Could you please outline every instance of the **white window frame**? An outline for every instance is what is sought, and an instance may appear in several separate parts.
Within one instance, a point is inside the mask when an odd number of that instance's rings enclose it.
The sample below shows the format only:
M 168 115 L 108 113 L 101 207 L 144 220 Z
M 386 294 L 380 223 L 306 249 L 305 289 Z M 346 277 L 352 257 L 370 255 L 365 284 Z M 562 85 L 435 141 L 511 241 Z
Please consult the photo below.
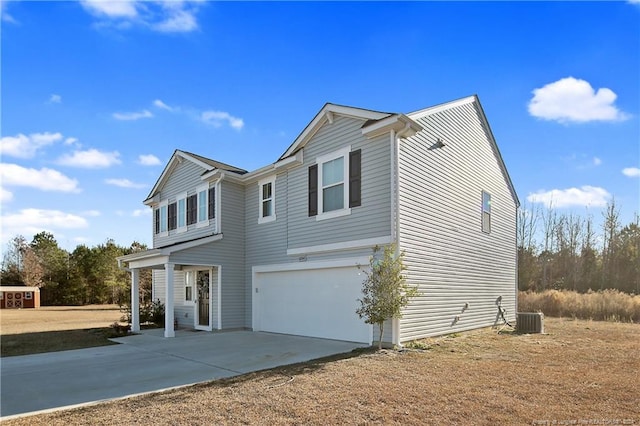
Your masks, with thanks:
M 30 291 L 26 291 L 24 294 L 24 299 L 27 300 L 32 300 L 33 296 L 32 298 L 32 292 Z
M 184 272 L 184 278 L 183 305 L 188 306 L 195 306 L 195 299 L 194 295 L 195 287 L 194 282 L 195 284 L 195 277 L 196 269 L 190 269 L 185 271 Z M 187 288 L 191 288 L 191 300 L 186 300 L 186 294 Z
M 490 234 L 491 232 L 492 200 L 491 202 L 492 196 L 488 191 L 482 190 L 481 201 L 482 204 L 481 209 L 481 228 L 483 233 Z M 485 222 L 484 217 L 486 213 L 488 215 L 488 219 L 487 230 L 485 227 Z M 485 209 L 485 196 L 489 197 L 488 198 L 488 209 Z
M 168 200 L 163 200 L 165 201 L 160 202 L 158 206 L 159 212 L 160 210 L 159 217 L 159 230 L 160 232 L 156 235 L 159 237 L 164 237 L 169 235 L 168 228 Z M 163 214 L 164 211 L 164 216 Z
M 209 225 L 208 210 L 208 194 L 209 184 L 204 184 L 206 185 L 201 185 L 196 188 L 197 207 L 196 208 L 197 214 L 196 219 L 196 228 L 204 227 Z M 200 196 L 201 192 L 204 192 L 204 197 L 203 206 L 200 205 L 202 201 Z M 204 211 L 204 219 L 201 218 L 201 211 Z
M 188 228 L 187 223 L 186 210 L 187 212 L 187 193 L 185 192 L 176 197 L 176 212 L 177 216 L 176 233 L 181 233 L 187 231 Z M 181 202 L 183 205 L 183 210 L 181 214 L 180 207 Z M 181 218 L 182 220 L 182 226 L 181 223 Z
M 318 195 L 318 212 L 315 217 L 317 221 L 324 220 L 351 214 L 351 208 L 349 208 L 349 154 L 352 150 L 350 145 L 339 150 L 316 158 L 318 178 L 318 187 L 317 191 Z M 339 158 L 343 156 L 343 208 L 324 213 L 323 196 L 323 192 L 324 188 L 323 183 L 323 164 Z
M 275 205 L 276 201 L 275 188 L 276 176 L 274 175 L 263 179 L 258 182 L 258 204 L 259 202 L 258 210 L 259 214 L 258 219 L 259 224 L 265 223 L 272 222 L 276 220 L 276 216 Z M 271 183 L 271 197 L 266 199 L 263 198 L 263 186 L 267 185 Z M 264 211 L 263 210 L 265 201 L 271 201 L 271 214 L 268 216 L 263 216 Z

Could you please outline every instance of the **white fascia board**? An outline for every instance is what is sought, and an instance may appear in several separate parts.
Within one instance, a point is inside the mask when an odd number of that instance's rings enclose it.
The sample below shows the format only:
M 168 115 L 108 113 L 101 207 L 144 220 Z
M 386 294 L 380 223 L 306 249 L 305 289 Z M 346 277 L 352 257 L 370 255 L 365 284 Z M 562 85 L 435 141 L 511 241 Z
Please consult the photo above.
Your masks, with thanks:
M 303 164 L 303 151 L 301 150 L 294 155 L 288 157 L 276 162 L 246 174 L 241 177 L 247 183 L 251 183 L 268 175 L 299 166 L 299 165 Z
M 370 138 L 385 134 L 393 130 L 401 137 L 408 137 L 412 136 L 423 129 L 420 125 L 405 115 L 403 114 L 396 114 L 386 118 L 367 126 L 362 129 L 362 134 Z
M 169 256 L 163 256 L 160 255 L 156 256 L 137 260 L 129 262 L 128 269 L 135 269 L 148 268 L 165 264 L 169 262 Z
M 205 244 L 223 239 L 223 234 L 216 234 L 211 236 L 197 240 L 175 245 L 173 246 L 162 249 L 159 249 L 163 255 L 169 255 L 175 252 L 196 247 Z
M 407 116 L 414 120 L 415 120 L 446 110 L 470 103 L 472 103 L 477 100 L 477 96 L 473 95 L 467 97 L 434 106 L 430 107 L 417 111 L 407 114 Z
M 220 178 L 222 171 L 219 169 L 214 169 L 202 175 L 200 179 L 203 181 L 215 181 L 215 180 Z
M 333 252 L 359 249 L 373 247 L 377 245 L 381 245 L 390 244 L 392 241 L 392 236 L 387 236 L 383 237 L 379 237 L 343 242 L 296 248 L 291 249 L 287 249 L 287 256 L 295 256 L 318 253 Z
M 261 273 L 273 272 L 294 271 L 313 269 L 325 269 L 332 268 L 365 266 L 369 265 L 369 257 L 353 257 L 351 258 L 347 258 L 335 260 L 304 262 L 289 263 L 265 265 L 257 265 L 252 267 L 252 273 L 254 277 L 254 288 L 255 286 L 255 275 Z
M 339 115 L 364 120 L 378 120 L 389 116 L 389 113 L 385 113 L 345 106 L 330 104 L 326 104 L 314 118 L 305 128 L 302 133 L 298 136 L 294 142 L 280 158 L 284 159 L 305 145 L 308 141 L 322 126 L 327 121 L 333 121 L 335 115 Z

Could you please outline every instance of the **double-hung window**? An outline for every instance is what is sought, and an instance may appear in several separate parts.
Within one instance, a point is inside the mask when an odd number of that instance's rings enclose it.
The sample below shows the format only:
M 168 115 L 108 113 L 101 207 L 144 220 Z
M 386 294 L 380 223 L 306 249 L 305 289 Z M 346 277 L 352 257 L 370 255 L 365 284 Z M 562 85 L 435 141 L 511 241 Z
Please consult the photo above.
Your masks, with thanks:
M 160 204 L 156 210 L 155 215 L 155 221 L 156 219 L 155 228 L 156 234 L 159 234 L 161 236 L 168 234 L 168 208 L 167 201 L 165 201 L 160 203 Z
M 316 221 L 350 214 L 352 207 L 357 207 L 361 205 L 361 150 L 351 151 L 350 146 L 341 150 L 316 158 L 316 164 L 309 167 L 309 216 L 316 216 Z
M 258 223 L 264 223 L 273 221 L 276 219 L 275 206 L 275 183 L 276 177 L 272 176 L 258 182 L 259 196 L 259 212 Z
M 185 193 L 178 196 L 177 203 L 177 232 L 183 232 L 187 230 L 187 210 L 186 206 L 187 194 Z
M 195 300 L 194 299 L 194 289 L 195 275 L 195 271 L 184 271 L 184 300 L 185 304 L 193 304 Z
M 197 188 L 197 227 L 205 226 L 208 225 L 208 189 L 209 189 L 208 185 L 202 185 Z
M 485 233 L 491 233 L 491 196 L 487 191 L 482 191 L 482 231 Z

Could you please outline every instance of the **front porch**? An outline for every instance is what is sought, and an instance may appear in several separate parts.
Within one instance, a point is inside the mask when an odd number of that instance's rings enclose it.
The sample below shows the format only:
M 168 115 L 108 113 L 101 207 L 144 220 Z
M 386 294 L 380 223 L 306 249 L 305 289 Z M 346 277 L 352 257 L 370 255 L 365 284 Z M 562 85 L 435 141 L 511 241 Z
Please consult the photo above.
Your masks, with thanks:
M 221 289 L 222 265 L 185 261 L 184 250 L 199 246 L 222 239 L 222 233 L 169 247 L 148 250 L 127 255 L 117 258 L 119 268 L 131 272 L 131 332 L 140 333 L 140 270 L 149 269 L 153 271 L 154 291 L 153 300 L 161 299 L 165 308 L 164 337 L 175 337 L 176 310 L 188 317 L 193 312 L 193 328 L 208 331 L 221 328 Z

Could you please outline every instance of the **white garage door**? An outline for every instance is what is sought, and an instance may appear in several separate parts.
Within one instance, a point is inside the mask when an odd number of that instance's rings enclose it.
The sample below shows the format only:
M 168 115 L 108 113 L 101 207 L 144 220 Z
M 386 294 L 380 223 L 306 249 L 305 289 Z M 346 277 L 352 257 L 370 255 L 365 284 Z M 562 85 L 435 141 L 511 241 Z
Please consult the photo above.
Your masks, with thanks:
M 359 318 L 355 312 L 359 305 L 358 299 L 362 297 L 361 289 L 364 277 L 355 266 L 317 269 L 257 273 L 254 294 L 254 329 L 264 331 L 367 343 L 371 343 L 372 335 L 372 327 Z

